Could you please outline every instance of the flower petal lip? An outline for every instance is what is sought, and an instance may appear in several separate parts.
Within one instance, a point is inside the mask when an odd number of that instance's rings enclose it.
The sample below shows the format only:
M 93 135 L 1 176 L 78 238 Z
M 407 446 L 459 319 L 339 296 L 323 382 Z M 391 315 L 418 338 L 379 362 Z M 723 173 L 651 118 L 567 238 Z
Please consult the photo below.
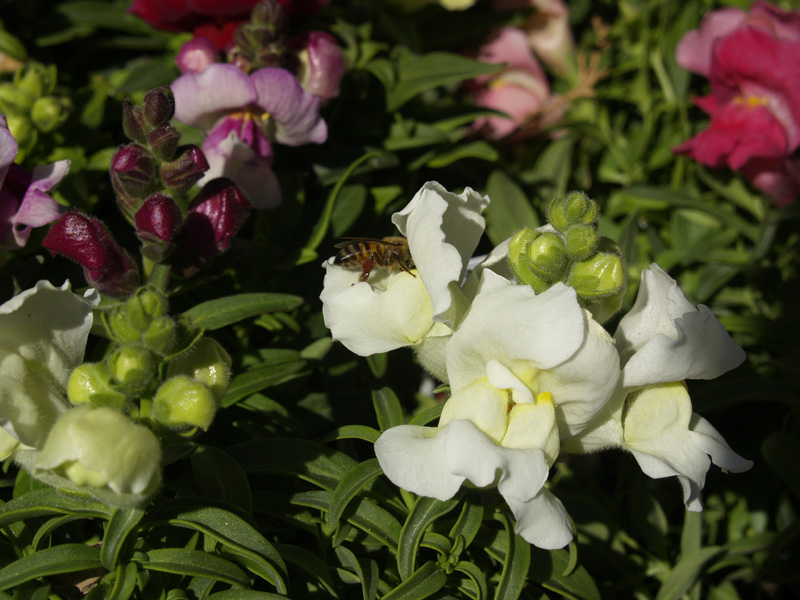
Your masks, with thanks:
M 632 309 L 620 322 L 615 337 L 624 364 L 621 383 L 625 387 L 635 387 L 649 384 L 674 382 L 686 379 L 712 379 L 744 362 L 745 353 L 730 337 L 724 327 L 707 307 L 701 305 L 696 308 L 688 302 L 677 283 L 659 267 L 654 264 L 643 272 L 641 288 Z
M 68 280 L 60 288 L 41 280 L 35 287 L 24 291 L 0 306 L 0 328 L 3 332 L 0 349 L 0 427 L 27 446 L 39 446 L 60 414 L 69 408 L 65 394 L 69 373 L 82 361 L 85 346 L 92 323 L 92 309 L 99 301 L 99 296 L 91 289 L 83 298 L 71 292 Z
M 465 273 L 468 262 L 476 248 L 485 228 L 485 220 L 481 214 L 489 203 L 489 198 L 467 188 L 460 194 L 449 192 L 437 182 L 426 182 L 404 209 L 392 216 L 392 221 L 402 234 L 408 238 L 409 248 L 420 277 L 424 283 L 433 304 L 434 320 L 453 327 L 455 319 L 453 295 L 450 289 L 451 284 L 460 285 Z
M 699 28 L 688 32 L 680 41 L 676 49 L 676 61 L 682 68 L 706 77 L 710 74 L 713 48 L 717 41 L 736 30 L 745 20 L 746 14 L 743 10 L 735 8 L 726 8 L 711 12 L 703 20 Z
M 250 79 L 257 96 L 256 104 L 272 116 L 275 122 L 275 139 L 280 143 L 295 146 L 311 143 L 323 143 L 327 138 L 327 126 L 319 113 L 320 100 L 305 91 L 292 73 L 283 68 L 271 67 L 260 69 L 251 74 Z
M 175 100 L 175 119 L 185 123 L 209 130 L 224 114 L 239 108 L 243 108 L 256 102 L 257 96 L 250 78 L 238 68 L 230 64 L 214 63 L 199 73 L 187 73 L 177 78 L 171 85 Z
M 351 351 L 361 356 L 366 356 L 416 344 L 429 332 L 434 325 L 431 302 L 421 279 L 402 272 L 373 271 L 369 282 L 358 282 L 359 271 L 334 265 L 332 258 L 322 264 L 326 270 L 321 297 L 323 304 L 323 318 L 334 339 L 340 341 Z
M 515 532 L 521 536 L 530 543 L 540 548 L 547 550 L 563 548 L 573 539 L 572 523 L 561 501 L 546 489 L 542 489 L 537 496 L 525 502 L 521 502 L 511 498 L 505 498 L 516 520 Z

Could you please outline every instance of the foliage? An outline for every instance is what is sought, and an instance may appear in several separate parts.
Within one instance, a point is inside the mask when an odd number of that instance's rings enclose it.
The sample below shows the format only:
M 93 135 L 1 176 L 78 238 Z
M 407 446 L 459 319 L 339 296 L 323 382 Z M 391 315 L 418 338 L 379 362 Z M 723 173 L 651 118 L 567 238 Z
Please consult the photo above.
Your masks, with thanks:
M 210 430 L 170 445 L 161 492 L 144 508 L 114 509 L 77 493 L 45 487 L 8 461 L 0 479 L 0 598 L 68 598 L 328 598 L 399 599 L 790 598 L 800 593 L 796 564 L 800 541 L 798 327 L 798 206 L 777 209 L 736 172 L 709 169 L 671 151 L 708 123 L 691 98 L 706 92 L 705 82 L 677 66 L 675 45 L 718 1 L 582 0 L 570 3 L 570 21 L 582 67 L 600 75 L 591 93 L 570 100 L 562 121 L 528 139 L 489 141 L 477 136 L 470 124 L 491 111 L 475 106 L 462 83 L 500 70 L 468 57 L 498 24 L 521 24 L 531 10 L 494 12 L 487 1 L 459 13 L 432 4 L 408 13 L 389 0 L 334 0 L 315 16 L 291 22 L 293 34 L 318 28 L 337 36 L 348 66 L 339 95 L 321 108 L 329 130 L 326 144 L 278 148 L 273 165 L 284 196 L 280 208 L 253 213 L 226 250 L 195 272 L 172 273 L 167 291 L 171 311 L 221 343 L 233 359 L 233 376 Z M 452 189 L 473 188 L 491 196 L 481 254 L 526 226 L 539 227 L 550 199 L 580 188 L 602 206 L 598 234 L 617 240 L 629 274 L 625 307 L 631 307 L 642 270 L 655 261 L 677 279 L 691 301 L 708 305 L 749 355 L 744 366 L 714 381 L 690 383 L 696 412 L 709 416 L 735 449 L 757 463 L 751 472 L 734 476 L 708 475 L 702 513 L 686 512 L 674 481 L 645 478 L 628 454 L 574 456 L 558 462 L 549 480 L 575 521 L 576 540 L 563 550 L 541 551 L 514 534 L 514 522 L 497 490 L 464 489 L 447 502 L 408 494 L 384 478 L 371 446 L 383 431 L 397 424 L 435 424 L 445 394 L 406 351 L 360 359 L 332 340 L 321 316 L 322 263 L 343 236 L 392 236 L 390 217 L 429 179 Z M 159 31 L 127 12 L 127 0 L 42 2 L 4 2 L 0 52 L 54 68 L 57 80 L 50 92 L 67 114 L 54 129 L 39 131 L 20 159 L 25 167 L 70 158 L 72 167 L 54 196 L 60 204 L 101 218 L 129 250 L 138 244 L 116 206 L 108 173 L 115 150 L 123 144 L 122 103 L 127 97 L 140 104 L 147 89 L 169 84 L 180 74 L 173 59 L 189 34 Z M 35 230 L 27 246 L 11 254 L 0 268 L 3 299 L 42 280 L 84 282 L 79 268 L 42 250 L 43 230 Z M 100 360 L 110 351 L 99 314 L 115 305 L 100 304 L 85 360 Z M 550 77 L 554 92 L 567 96 L 575 79 Z M 182 142 L 202 144 L 202 131 L 182 126 Z M 0 85 L 13 85 L 13 75 L 2 74 Z

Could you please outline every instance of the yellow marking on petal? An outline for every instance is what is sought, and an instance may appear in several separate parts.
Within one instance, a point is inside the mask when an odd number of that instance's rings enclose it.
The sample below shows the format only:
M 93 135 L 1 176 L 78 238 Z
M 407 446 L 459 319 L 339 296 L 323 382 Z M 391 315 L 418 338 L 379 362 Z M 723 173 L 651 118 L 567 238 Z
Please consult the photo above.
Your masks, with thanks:
M 769 102 L 769 98 L 765 96 L 738 96 L 734 98 L 734 104 L 744 105 L 753 108 L 760 106 L 766 106 Z
M 554 401 L 551 392 L 542 392 L 536 396 L 534 401 L 536 405 L 542 405 L 547 403 L 554 404 Z

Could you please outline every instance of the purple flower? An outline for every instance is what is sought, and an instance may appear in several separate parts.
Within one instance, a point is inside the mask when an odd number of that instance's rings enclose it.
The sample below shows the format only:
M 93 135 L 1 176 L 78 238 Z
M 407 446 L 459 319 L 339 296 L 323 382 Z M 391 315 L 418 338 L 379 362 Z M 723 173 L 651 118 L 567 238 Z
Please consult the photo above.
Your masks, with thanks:
M 15 250 L 24 247 L 28 240 L 33 227 L 40 227 L 58 218 L 60 211 L 58 205 L 46 192 L 53 188 L 66 174 L 70 165 L 70 160 L 63 160 L 47 165 L 36 166 L 32 173 L 23 167 L 13 163 L 18 151 L 18 144 L 8 128 L 5 116 L 0 115 L 0 257 L 4 250 Z
M 217 177 L 224 176 L 231 177 L 258 209 L 276 206 L 281 200 L 274 198 L 277 186 L 266 184 L 261 177 L 274 181 L 271 171 L 273 142 L 294 146 L 310 143 L 323 143 L 327 137 L 327 126 L 319 113 L 319 99 L 304 91 L 293 74 L 283 68 L 262 68 L 248 75 L 233 65 L 214 63 L 199 73 L 187 73 L 178 78 L 172 85 L 176 106 L 175 116 L 179 121 L 205 129 L 209 133 L 202 147 L 209 161 L 210 169 L 202 181 L 201 185 Z
M 289 48 L 296 55 L 298 66 L 297 72 L 303 88 L 308 92 L 324 100 L 331 99 L 339 95 L 339 84 L 346 70 L 342 52 L 334 37 L 324 31 L 311 31 L 289 40 Z

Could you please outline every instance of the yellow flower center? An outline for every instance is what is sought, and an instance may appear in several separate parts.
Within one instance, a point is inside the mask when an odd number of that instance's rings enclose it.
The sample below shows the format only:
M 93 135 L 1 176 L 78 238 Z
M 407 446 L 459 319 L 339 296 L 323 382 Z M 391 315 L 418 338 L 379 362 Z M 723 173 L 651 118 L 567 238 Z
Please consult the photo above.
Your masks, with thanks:
M 769 101 L 768 97 L 764 96 L 749 96 L 738 96 L 734 98 L 734 104 L 744 105 L 750 108 L 755 108 L 759 106 L 766 106 Z

